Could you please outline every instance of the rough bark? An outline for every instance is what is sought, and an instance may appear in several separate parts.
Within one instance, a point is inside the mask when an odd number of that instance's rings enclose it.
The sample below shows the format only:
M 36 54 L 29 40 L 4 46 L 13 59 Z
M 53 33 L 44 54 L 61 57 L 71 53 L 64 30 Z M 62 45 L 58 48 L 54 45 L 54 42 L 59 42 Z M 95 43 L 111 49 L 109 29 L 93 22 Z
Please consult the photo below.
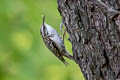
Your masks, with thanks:
M 120 0 L 58 0 L 58 9 L 63 20 L 63 22 L 68 32 L 70 37 L 70 41 L 72 44 L 73 55 L 77 63 L 81 69 L 84 76 L 86 80 L 119 80 L 120 78 L 120 17 L 119 13 L 120 15 L 119 9 L 120 11 Z

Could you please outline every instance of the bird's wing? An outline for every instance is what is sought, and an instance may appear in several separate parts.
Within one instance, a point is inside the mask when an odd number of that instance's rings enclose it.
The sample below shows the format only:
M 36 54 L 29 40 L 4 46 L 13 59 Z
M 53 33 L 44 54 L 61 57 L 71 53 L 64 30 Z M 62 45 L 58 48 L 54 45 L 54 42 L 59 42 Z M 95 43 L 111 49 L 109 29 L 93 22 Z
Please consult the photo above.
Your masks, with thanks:
M 52 45 L 50 45 L 54 47 L 52 51 L 56 57 L 60 60 L 67 66 L 68 64 L 63 57 L 60 51 L 60 50 L 54 41 L 53 42 L 51 38 L 50 40 L 52 41 L 50 41 Z

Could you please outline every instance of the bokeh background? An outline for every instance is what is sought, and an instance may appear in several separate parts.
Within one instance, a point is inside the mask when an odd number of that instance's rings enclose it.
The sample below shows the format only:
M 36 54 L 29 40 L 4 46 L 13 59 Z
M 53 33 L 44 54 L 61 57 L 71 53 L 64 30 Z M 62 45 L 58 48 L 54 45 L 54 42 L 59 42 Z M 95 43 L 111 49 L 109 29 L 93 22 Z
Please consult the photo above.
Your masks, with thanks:
M 57 0 L 0 0 L 0 80 L 84 80 L 79 68 L 74 62 L 67 59 L 66 58 L 67 61 L 70 65 L 67 67 L 56 58 L 46 47 L 43 42 L 39 32 L 42 21 L 43 15 L 47 16 L 46 17 L 46 22 L 52 26 L 60 33 L 59 26 L 61 19 L 60 15 L 57 9 Z M 67 49 L 70 53 L 72 53 L 71 46 L 71 44 L 66 40 L 65 42 Z

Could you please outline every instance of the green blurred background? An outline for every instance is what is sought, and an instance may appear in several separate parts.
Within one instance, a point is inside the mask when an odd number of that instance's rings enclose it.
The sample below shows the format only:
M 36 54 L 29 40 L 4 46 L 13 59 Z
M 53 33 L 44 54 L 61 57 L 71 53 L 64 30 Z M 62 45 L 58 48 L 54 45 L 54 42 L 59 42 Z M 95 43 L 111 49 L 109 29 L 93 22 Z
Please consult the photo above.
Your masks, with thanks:
M 46 47 L 43 42 L 41 37 L 40 36 L 40 32 L 39 32 L 41 24 L 42 24 L 42 15 L 46 15 L 46 22 L 52 26 L 60 33 L 58 25 L 59 26 L 61 18 L 59 13 L 57 9 L 57 0 L 0 0 L 0 80 L 84 80 L 79 68 L 74 62 L 67 59 L 70 65 L 67 67 L 56 58 Z M 72 53 L 71 49 L 71 45 L 66 39 L 66 45 L 68 50 Z

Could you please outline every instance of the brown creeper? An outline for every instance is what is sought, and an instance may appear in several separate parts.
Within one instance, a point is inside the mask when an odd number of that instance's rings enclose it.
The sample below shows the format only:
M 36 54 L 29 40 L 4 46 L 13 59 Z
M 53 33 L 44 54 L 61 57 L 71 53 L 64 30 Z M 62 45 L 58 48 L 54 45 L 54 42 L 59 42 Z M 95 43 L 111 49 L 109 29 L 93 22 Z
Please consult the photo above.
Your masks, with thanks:
M 43 23 L 40 29 L 40 32 L 43 40 L 45 44 L 52 53 L 60 60 L 66 65 L 68 64 L 63 57 L 63 56 L 68 58 L 72 60 L 74 60 L 72 55 L 71 55 L 66 51 L 63 40 L 62 39 L 59 35 L 56 30 L 49 25 L 45 23 L 45 15 L 43 18 Z

